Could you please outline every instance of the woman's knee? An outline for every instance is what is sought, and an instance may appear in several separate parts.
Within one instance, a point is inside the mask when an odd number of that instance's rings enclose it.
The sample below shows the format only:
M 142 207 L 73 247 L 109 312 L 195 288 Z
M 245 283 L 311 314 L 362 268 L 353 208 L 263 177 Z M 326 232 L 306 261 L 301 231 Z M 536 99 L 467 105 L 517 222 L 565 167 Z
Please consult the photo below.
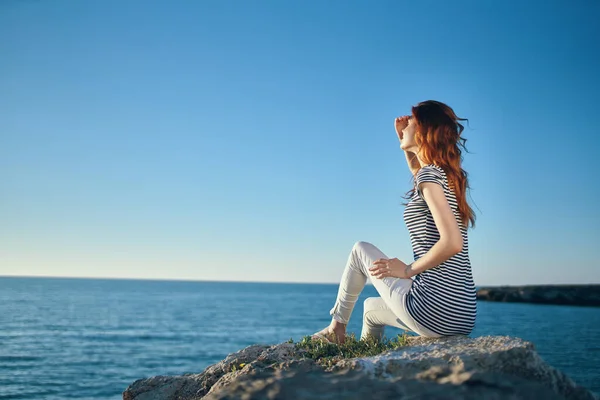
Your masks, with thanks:
M 381 297 L 369 297 L 365 299 L 363 305 L 364 310 L 363 314 L 364 314 L 368 311 L 373 310 L 376 308 L 375 305 Z
M 372 320 L 371 316 L 375 315 L 373 313 L 377 308 L 376 304 L 378 303 L 379 297 L 369 297 L 365 299 L 363 307 L 363 322 L 368 325 L 372 326 L 375 325 Z
M 365 249 L 366 247 L 371 245 L 371 243 L 363 241 L 357 241 L 354 245 L 352 250 L 356 252 L 357 251 L 361 251 Z

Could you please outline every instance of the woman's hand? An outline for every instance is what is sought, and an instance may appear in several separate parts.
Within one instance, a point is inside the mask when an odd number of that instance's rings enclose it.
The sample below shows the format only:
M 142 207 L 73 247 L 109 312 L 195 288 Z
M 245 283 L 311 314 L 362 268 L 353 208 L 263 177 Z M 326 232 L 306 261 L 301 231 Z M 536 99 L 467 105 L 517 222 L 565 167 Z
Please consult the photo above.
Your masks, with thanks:
M 371 275 L 378 279 L 386 277 L 394 277 L 406 279 L 411 279 L 405 272 L 407 264 L 406 264 L 397 258 L 391 259 L 377 259 L 369 269 L 371 271 Z
M 403 137 L 403 135 L 402 130 L 406 128 L 408 125 L 409 116 L 400 116 L 402 117 L 397 117 L 394 124 L 398 139 L 401 141 Z

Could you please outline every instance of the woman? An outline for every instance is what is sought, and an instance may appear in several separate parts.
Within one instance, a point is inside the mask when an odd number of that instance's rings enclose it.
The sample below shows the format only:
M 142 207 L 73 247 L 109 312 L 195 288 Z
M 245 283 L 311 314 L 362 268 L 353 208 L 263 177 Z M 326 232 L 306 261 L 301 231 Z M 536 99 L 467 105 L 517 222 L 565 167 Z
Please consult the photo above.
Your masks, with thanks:
M 412 115 L 395 118 L 395 129 L 414 181 L 414 188 L 407 193 L 403 217 L 408 229 L 415 261 L 407 264 L 397 258 L 389 258 L 373 244 L 361 241 L 356 242 L 350 253 L 342 277 L 334 307 L 329 311 L 333 321 L 328 326 L 311 337 L 344 344 L 346 328 L 356 302 L 369 276 L 380 297 L 373 297 L 365 299 L 361 340 L 370 335 L 381 341 L 386 325 L 408 330 L 422 336 L 433 337 L 470 334 L 474 327 L 476 314 L 476 294 L 468 252 L 467 228 L 475 226 L 475 215 L 466 200 L 467 174 L 461 167 L 461 151 L 458 143 L 464 147 L 466 140 L 460 136 L 464 128 L 452 108 L 441 102 L 429 100 L 412 107 Z

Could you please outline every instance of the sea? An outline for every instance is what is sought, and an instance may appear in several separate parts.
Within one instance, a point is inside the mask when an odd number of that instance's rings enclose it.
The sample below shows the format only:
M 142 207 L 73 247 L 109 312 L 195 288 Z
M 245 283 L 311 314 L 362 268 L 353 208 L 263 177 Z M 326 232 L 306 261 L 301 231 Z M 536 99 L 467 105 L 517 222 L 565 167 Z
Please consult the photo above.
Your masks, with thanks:
M 254 344 L 277 344 L 291 339 L 296 342 L 328 325 L 330 321 L 329 311 L 335 302 L 338 286 L 333 284 L 270 283 L 23 277 L 0 277 L 0 399 L 99 399 L 122 400 L 122 392 L 136 380 L 153 376 L 198 373 L 232 353 Z M 479 301 L 476 327 L 470 336 L 501 335 L 515 336 L 533 342 L 537 351 L 544 360 L 596 394 L 600 395 L 600 308 Z M 364 299 L 379 296 L 373 286 L 368 283 L 357 302 L 347 332 L 360 336 Z M 384 335 L 390 338 L 402 333 L 399 328 L 387 327 Z

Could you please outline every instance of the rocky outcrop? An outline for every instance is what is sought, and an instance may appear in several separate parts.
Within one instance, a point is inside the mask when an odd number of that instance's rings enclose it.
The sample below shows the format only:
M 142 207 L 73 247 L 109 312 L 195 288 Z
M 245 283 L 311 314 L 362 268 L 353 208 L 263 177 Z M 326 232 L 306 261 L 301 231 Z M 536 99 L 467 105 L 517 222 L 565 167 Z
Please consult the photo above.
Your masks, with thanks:
M 477 290 L 477 299 L 481 300 L 507 302 L 520 302 L 565 305 L 592 306 L 600 306 L 600 285 L 539 285 L 517 286 L 482 287 Z
M 250 399 L 411 399 L 575 399 L 588 400 L 599 399 L 586 389 L 573 382 L 568 376 L 545 363 L 536 352 L 533 343 L 507 336 L 490 336 L 474 338 L 456 336 L 441 338 L 410 337 L 407 346 L 375 356 L 364 358 L 342 359 L 328 368 L 321 367 L 314 360 L 304 357 L 304 351 L 291 342 L 274 345 L 254 345 L 227 356 L 224 360 L 205 369 L 202 373 L 179 376 L 159 376 L 135 381 L 123 393 L 123 400 Z

